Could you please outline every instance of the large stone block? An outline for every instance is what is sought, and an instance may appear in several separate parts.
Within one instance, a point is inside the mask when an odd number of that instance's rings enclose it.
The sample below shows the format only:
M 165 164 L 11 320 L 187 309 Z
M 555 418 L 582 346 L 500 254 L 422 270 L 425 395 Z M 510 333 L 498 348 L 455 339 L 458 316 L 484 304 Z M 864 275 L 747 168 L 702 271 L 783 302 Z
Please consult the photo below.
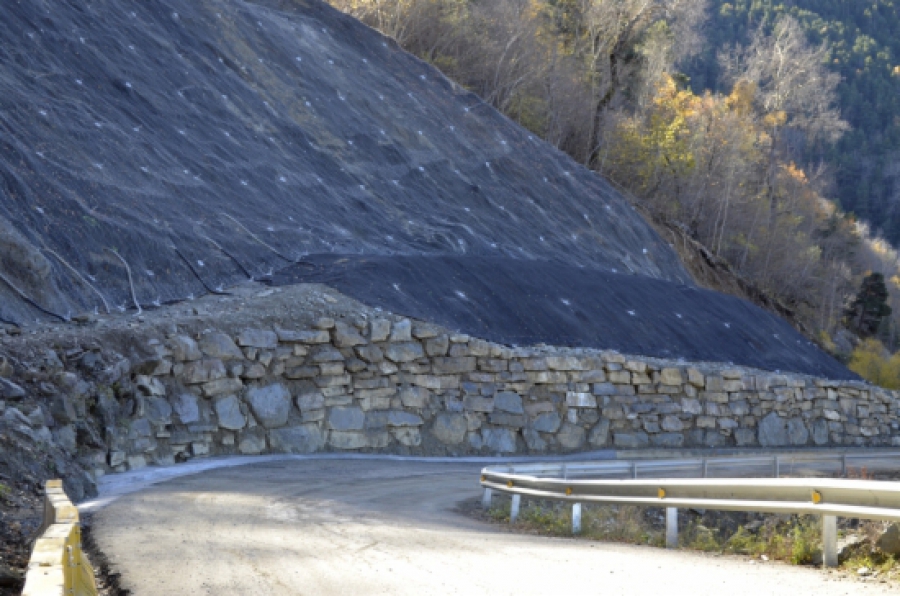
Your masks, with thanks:
M 229 378 L 223 378 L 203 384 L 201 387 L 204 395 L 208 397 L 212 397 L 220 395 L 231 394 L 239 392 L 242 388 L 243 384 L 239 379 Z
M 273 452 L 288 453 L 311 453 L 320 450 L 324 445 L 324 437 L 317 424 L 304 424 L 299 426 L 277 428 L 269 431 L 269 441 Z
M 419 409 L 427 406 L 430 400 L 431 395 L 430 391 L 424 388 L 412 386 L 414 387 L 407 387 L 400 390 L 400 398 L 404 407 L 411 408 L 415 408 Z
M 160 397 L 150 397 L 145 400 L 146 414 L 151 423 L 159 426 L 163 426 L 171 424 L 172 407 L 168 401 Z
M 673 448 L 683 447 L 684 443 L 684 434 L 672 432 L 673 433 L 662 433 L 650 436 L 650 440 L 653 445 L 658 447 Z
M 829 441 L 829 430 L 828 421 L 824 419 L 817 419 L 812 424 L 812 433 L 811 433 L 813 441 L 817 446 L 821 446 L 826 445 Z
M 649 436 L 643 432 L 617 432 L 612 433 L 615 447 L 619 448 L 634 449 L 647 447 L 649 443 Z
M 436 416 L 431 431 L 436 438 L 443 443 L 451 445 L 455 445 L 460 443 L 464 440 L 468 425 L 466 419 L 462 414 L 448 413 L 441 413 Z
M 408 319 L 403 319 L 393 324 L 390 336 L 390 342 L 409 342 L 412 338 L 411 332 L 412 328 L 411 321 Z
M 602 447 L 608 445 L 609 439 L 610 421 L 607 419 L 601 419 L 591 430 L 588 436 L 588 440 L 590 444 L 596 447 Z
M 523 437 L 529 450 L 532 451 L 544 451 L 547 447 L 547 443 L 535 429 L 529 428 L 523 429 Z
M 226 377 L 226 370 L 223 362 L 217 358 L 207 358 L 207 359 L 191 362 L 185 365 L 181 377 L 182 381 L 186 384 L 199 384 L 212 381 Z
M 512 414 L 495 410 L 489 417 L 490 423 L 499 426 L 504 426 L 516 428 L 523 428 L 526 422 L 526 418 L 524 415 Z
M 254 427 L 256 428 L 246 430 L 240 434 L 238 444 L 238 449 L 240 453 L 247 455 L 255 455 L 263 453 L 266 449 L 266 434 L 262 427 Z
M 328 414 L 328 424 L 331 429 L 340 431 L 361 430 L 365 427 L 365 414 L 359 407 L 333 407 Z
M 181 423 L 186 425 L 200 421 L 200 413 L 198 405 L 197 396 L 192 394 L 183 392 L 173 397 L 170 402 L 174 411 Z
M 169 344 L 172 354 L 172 358 L 176 361 L 182 362 L 198 360 L 203 356 L 196 342 L 190 337 L 183 335 L 177 335 L 170 338 Z
M 539 414 L 532 422 L 529 426 L 536 431 L 548 433 L 554 433 L 558 431 L 561 424 L 561 419 L 558 413 L 554 411 Z
M 241 430 L 246 424 L 246 418 L 241 411 L 240 407 L 240 403 L 236 396 L 231 395 L 226 397 L 216 399 L 213 405 L 218 421 L 219 427 L 231 430 Z
M 683 379 L 681 370 L 677 368 L 663 368 L 660 372 L 660 383 L 664 385 L 677 386 L 683 384 Z
M 424 422 L 422 418 L 415 414 L 398 410 L 392 410 L 387 413 L 387 425 L 391 427 L 416 427 L 421 426 Z
M 758 440 L 760 445 L 764 447 L 772 447 L 792 445 L 798 446 L 806 444 L 809 438 L 809 433 L 802 419 L 796 418 L 782 418 L 776 412 L 772 412 L 760 421 L 758 429 Z
M 493 409 L 512 414 L 524 414 L 522 399 L 518 394 L 507 391 L 497 393 L 494 397 L 493 402 Z
M 401 363 L 411 362 L 419 359 L 425 356 L 422 346 L 416 342 L 407 342 L 403 343 L 393 343 L 388 345 L 384 351 L 386 358 L 392 362 Z
M 375 345 L 366 345 L 362 346 L 356 347 L 355 351 L 359 358 L 366 362 L 373 363 L 381 363 L 384 359 L 384 354 L 382 349 Z
M 237 337 L 237 344 L 242 347 L 248 347 L 262 349 L 275 349 L 278 344 L 278 336 L 274 331 L 257 329 L 245 329 L 240 331 Z
M 223 333 L 208 333 L 202 337 L 199 342 L 199 347 L 202 352 L 210 357 L 224 360 L 235 359 L 244 359 L 243 353 L 229 336 Z
M 473 357 L 437 357 L 432 359 L 432 369 L 434 373 L 439 375 L 448 374 L 459 374 L 474 371 L 476 367 L 476 359 Z
M 302 330 L 298 331 L 292 330 L 277 329 L 276 331 L 279 341 L 286 343 L 313 344 L 325 344 L 330 342 L 330 334 L 325 330 Z
M 510 429 L 504 428 L 488 428 L 486 427 L 481 429 L 481 434 L 483 446 L 491 452 L 500 453 L 512 453 L 516 451 L 516 433 Z
M 284 426 L 287 422 L 291 404 L 291 395 L 287 388 L 279 383 L 263 387 L 252 387 L 247 392 L 247 400 L 257 421 L 263 426 L 270 429 Z
M 375 319 L 370 324 L 370 340 L 373 342 L 381 342 L 385 341 L 389 338 L 391 331 L 391 322 L 386 319 Z
M 572 424 L 567 422 L 563 424 L 556 436 L 560 446 L 565 449 L 574 450 L 579 448 L 584 444 L 586 436 L 585 429 L 581 426 Z
M 590 393 L 570 391 L 566 393 L 566 403 L 569 407 L 578 408 L 597 408 L 597 401 L 595 396 Z
M 335 345 L 342 348 L 358 346 L 368 343 L 358 332 L 356 329 L 340 321 L 336 321 L 334 331 L 334 337 Z

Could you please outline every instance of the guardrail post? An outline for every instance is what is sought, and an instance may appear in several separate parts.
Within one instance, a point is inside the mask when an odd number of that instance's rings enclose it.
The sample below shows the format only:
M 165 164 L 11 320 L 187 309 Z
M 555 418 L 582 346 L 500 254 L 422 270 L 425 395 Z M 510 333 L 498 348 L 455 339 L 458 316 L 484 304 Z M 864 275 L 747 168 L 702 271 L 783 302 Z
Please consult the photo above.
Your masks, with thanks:
M 636 461 L 632 461 L 631 468 L 632 479 L 637 479 L 637 463 Z
M 521 495 L 517 494 L 512 496 L 511 508 L 510 513 L 510 523 L 515 523 L 518 517 L 520 507 Z
M 778 456 L 776 455 L 773 459 L 774 478 L 779 478 L 780 476 L 780 464 Z
M 838 567 L 837 538 L 837 517 L 830 515 L 823 515 L 822 518 L 823 531 L 822 535 L 823 547 L 823 563 L 825 567 Z
M 581 532 L 582 520 L 582 503 L 574 503 L 572 507 L 572 528 L 573 534 L 578 534 Z
M 678 547 L 678 509 L 674 507 L 668 507 L 666 510 L 666 548 L 673 549 Z
M 492 489 L 485 487 L 482 499 L 482 505 L 483 509 L 487 510 L 491 508 L 492 494 Z

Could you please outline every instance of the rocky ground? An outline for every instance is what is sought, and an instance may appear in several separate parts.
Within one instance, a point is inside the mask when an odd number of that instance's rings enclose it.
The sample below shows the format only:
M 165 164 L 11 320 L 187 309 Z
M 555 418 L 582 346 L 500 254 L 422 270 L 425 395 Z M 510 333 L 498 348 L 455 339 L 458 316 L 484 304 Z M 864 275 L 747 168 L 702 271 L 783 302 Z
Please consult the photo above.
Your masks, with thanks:
M 188 334 L 198 333 L 214 322 L 216 328 L 237 329 L 250 324 L 278 324 L 286 321 L 307 323 L 321 316 L 340 317 L 359 316 L 371 310 L 323 286 L 307 285 L 273 289 L 260 284 L 248 283 L 231 289 L 227 295 L 210 295 L 191 302 L 176 304 L 136 314 L 115 314 L 86 317 L 73 324 L 40 323 L 24 328 L 0 325 L 0 596 L 20 593 L 33 537 L 41 519 L 44 480 L 63 477 L 67 494 L 76 502 L 96 494 L 95 480 L 88 471 L 94 466 L 83 454 L 103 441 L 102 430 L 94 423 L 100 416 L 80 416 L 67 411 L 55 396 L 69 381 L 63 369 L 74 363 L 87 379 L 113 386 L 129 382 L 121 373 L 147 356 L 135 352 L 136 347 L 147 344 L 140 339 L 175 329 Z M 114 594 L 114 584 L 102 572 L 102 565 L 98 565 L 98 578 Z M 70 417 L 74 424 L 60 428 Z

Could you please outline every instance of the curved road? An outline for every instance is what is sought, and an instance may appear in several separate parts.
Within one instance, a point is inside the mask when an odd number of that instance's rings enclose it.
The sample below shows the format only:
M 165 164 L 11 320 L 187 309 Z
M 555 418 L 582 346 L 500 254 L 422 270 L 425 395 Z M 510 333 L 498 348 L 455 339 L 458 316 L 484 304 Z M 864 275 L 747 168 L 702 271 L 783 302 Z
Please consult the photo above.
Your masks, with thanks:
M 120 498 L 94 514 L 94 536 L 124 586 L 137 596 L 223 594 L 258 595 L 466 594 L 671 594 L 714 595 L 805 594 L 895 594 L 887 585 L 837 581 L 838 576 L 812 569 L 770 564 L 749 565 L 748 560 L 640 547 L 513 534 L 469 518 L 455 511 L 458 502 L 481 495 L 477 483 L 479 464 L 368 461 L 313 460 L 257 463 L 177 478 Z

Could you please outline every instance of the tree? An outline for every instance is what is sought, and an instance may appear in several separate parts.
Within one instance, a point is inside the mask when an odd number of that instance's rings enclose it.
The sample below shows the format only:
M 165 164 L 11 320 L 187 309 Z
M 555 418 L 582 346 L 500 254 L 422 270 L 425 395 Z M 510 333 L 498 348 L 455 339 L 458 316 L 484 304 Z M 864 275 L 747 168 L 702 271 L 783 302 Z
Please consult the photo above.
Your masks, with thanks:
M 878 331 L 883 320 L 891 315 L 892 311 L 891 307 L 887 304 L 889 296 L 883 274 L 874 272 L 864 278 L 859 292 L 845 314 L 849 328 L 854 329 L 861 335 L 867 337 L 875 335 Z

